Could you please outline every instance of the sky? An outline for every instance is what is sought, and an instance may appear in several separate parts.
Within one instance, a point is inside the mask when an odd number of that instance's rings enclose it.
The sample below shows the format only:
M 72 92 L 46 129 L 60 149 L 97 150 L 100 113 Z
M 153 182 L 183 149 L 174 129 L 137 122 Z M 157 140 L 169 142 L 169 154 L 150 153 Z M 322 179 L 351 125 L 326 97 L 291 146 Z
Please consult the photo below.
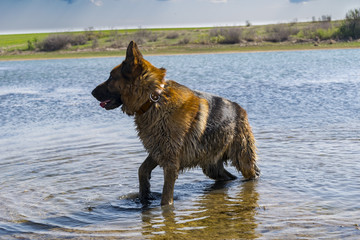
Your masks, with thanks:
M 54 32 L 84 30 L 90 27 L 97 29 L 119 29 L 169 27 L 232 26 L 243 25 L 248 21 L 252 24 L 286 23 L 295 21 L 311 21 L 313 17 L 317 19 L 324 15 L 330 15 L 333 20 L 344 19 L 348 11 L 360 7 L 360 0 L 0 0 L 0 34 L 42 32 Z

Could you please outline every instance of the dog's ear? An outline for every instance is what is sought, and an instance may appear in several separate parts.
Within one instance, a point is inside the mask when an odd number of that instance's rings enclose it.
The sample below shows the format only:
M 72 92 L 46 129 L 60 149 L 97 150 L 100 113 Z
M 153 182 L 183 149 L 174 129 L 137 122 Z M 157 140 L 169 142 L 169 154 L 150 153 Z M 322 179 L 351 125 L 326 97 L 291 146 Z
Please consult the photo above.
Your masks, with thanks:
M 122 72 L 129 77 L 133 78 L 141 74 L 142 70 L 142 65 L 143 57 L 135 42 L 131 41 L 127 49 L 126 56 L 126 57 L 122 65 Z
M 143 57 L 139 49 L 138 48 L 137 44 L 133 41 L 132 40 L 129 44 L 127 49 L 125 62 L 128 64 L 133 65 L 137 65 L 142 63 Z

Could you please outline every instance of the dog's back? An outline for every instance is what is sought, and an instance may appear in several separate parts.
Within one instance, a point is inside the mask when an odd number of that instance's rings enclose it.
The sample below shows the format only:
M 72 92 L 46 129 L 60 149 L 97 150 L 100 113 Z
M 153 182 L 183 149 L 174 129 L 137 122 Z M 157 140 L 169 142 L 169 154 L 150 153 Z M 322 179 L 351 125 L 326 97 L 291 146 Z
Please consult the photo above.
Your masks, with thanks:
M 169 164 L 169 156 L 176 155 L 176 163 L 174 163 L 179 170 L 187 169 L 199 166 L 203 169 L 204 173 L 211 178 L 218 180 L 228 180 L 236 178 L 222 167 L 223 163 L 229 160 L 243 175 L 247 179 L 254 179 L 259 175 L 259 171 L 256 165 L 256 151 L 255 140 L 248 122 L 246 111 L 236 103 L 221 97 L 204 92 L 194 91 L 174 81 L 167 81 L 165 85 L 163 93 L 163 100 L 158 102 L 156 107 L 143 116 L 137 116 L 135 117 L 138 128 L 139 135 L 143 142 L 145 147 L 154 158 L 158 160 L 160 167 Z

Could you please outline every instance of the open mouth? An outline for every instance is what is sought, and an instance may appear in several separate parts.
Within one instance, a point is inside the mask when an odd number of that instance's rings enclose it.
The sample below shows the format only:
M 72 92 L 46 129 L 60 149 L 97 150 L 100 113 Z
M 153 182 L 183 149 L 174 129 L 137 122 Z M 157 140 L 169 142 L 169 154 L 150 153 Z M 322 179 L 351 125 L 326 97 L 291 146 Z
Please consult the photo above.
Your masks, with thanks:
M 105 109 L 108 110 L 114 109 L 122 105 L 121 95 L 119 94 L 112 94 L 105 88 L 103 87 L 106 85 L 101 84 L 92 91 L 91 93 L 99 102 L 100 100 L 100 106 Z
M 104 100 L 106 101 L 102 101 L 100 104 L 101 107 L 103 108 L 107 107 L 105 106 L 112 100 Z
M 121 99 L 108 99 L 100 102 L 100 106 L 105 109 L 108 110 L 114 109 L 122 105 L 122 103 Z

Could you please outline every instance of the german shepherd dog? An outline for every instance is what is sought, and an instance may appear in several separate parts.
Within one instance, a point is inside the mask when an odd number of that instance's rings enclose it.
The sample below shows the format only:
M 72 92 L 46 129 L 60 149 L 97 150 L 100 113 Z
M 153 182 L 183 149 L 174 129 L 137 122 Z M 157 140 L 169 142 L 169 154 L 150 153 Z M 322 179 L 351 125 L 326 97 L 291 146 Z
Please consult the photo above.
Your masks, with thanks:
M 127 49 L 125 60 L 111 71 L 108 80 L 98 86 L 92 91 L 92 95 L 100 102 L 100 106 L 108 110 L 114 109 L 121 106 L 123 112 L 134 118 L 138 135 L 149 155 L 141 165 L 138 171 L 139 183 L 139 196 L 142 203 L 147 203 L 151 199 L 150 188 L 151 171 L 158 165 L 163 168 L 164 176 L 164 183 L 161 201 L 161 205 L 168 205 L 173 204 L 174 185 L 179 173 L 184 170 L 198 166 L 202 168 L 205 175 L 217 181 L 226 181 L 236 179 L 236 177 L 224 169 L 224 165 L 230 161 L 241 172 L 245 179 L 255 179 L 261 174 L 256 162 L 256 152 L 255 139 L 249 124 L 246 111 L 236 103 L 215 95 L 190 89 L 172 80 L 165 80 L 166 69 L 154 67 L 151 63 L 144 59 L 135 42 L 131 41 Z

